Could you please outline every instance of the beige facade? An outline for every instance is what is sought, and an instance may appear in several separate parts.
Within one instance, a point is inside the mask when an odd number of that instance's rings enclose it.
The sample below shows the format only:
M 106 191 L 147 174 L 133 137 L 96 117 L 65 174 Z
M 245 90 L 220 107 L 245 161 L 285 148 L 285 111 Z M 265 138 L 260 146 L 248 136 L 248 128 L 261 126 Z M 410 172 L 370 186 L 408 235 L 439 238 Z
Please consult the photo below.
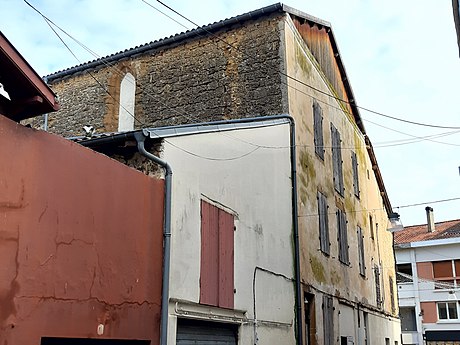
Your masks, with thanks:
M 52 86 L 61 97 L 63 108 L 50 121 L 52 131 L 69 136 L 80 134 L 82 125 L 94 125 L 98 132 L 116 131 L 120 74 L 131 73 L 136 79 L 135 127 L 169 125 L 184 123 L 289 113 L 296 121 L 298 209 L 300 244 L 300 271 L 303 298 L 299 299 L 303 321 L 303 344 L 396 344 L 400 338 L 392 235 L 388 231 L 391 208 L 370 141 L 367 137 L 357 108 L 353 106 L 354 98 L 329 24 L 283 5 L 274 5 L 265 9 L 208 26 L 207 31 L 196 36 L 185 34 L 179 35 L 172 44 L 167 40 L 109 57 L 107 66 L 101 62 L 81 66 L 49 76 Z M 318 191 L 326 198 L 329 242 L 328 254 L 321 250 Z M 315 151 L 314 104 L 321 112 L 324 160 Z M 343 192 L 336 192 L 333 167 L 338 153 L 343 177 Z M 88 71 L 108 86 L 109 94 L 98 88 Z M 340 134 L 339 147 L 333 142 L 331 126 Z M 342 233 L 338 230 L 337 213 L 339 209 L 343 216 Z M 355 193 L 356 179 L 359 183 L 359 193 Z M 363 250 L 360 267 L 361 246 Z
M 365 135 L 358 126 L 349 105 L 328 95 L 336 95 L 343 99 L 342 90 L 332 87 L 333 83 L 316 59 L 296 25 L 301 25 L 290 16 L 286 16 L 283 26 L 286 55 L 286 74 L 293 77 L 287 80 L 288 88 L 289 112 L 297 122 L 299 210 L 301 252 L 301 274 L 305 292 L 315 295 L 316 309 L 316 339 L 310 339 L 323 343 L 323 322 L 318 322 L 322 317 L 322 294 L 334 296 L 335 320 L 340 320 L 334 324 L 336 334 L 341 337 L 353 337 L 355 344 L 364 344 L 364 336 L 372 343 L 383 343 L 388 337 L 393 345 L 399 338 L 399 331 L 394 258 L 392 247 L 392 234 L 387 231 L 389 224 L 387 211 L 389 205 L 385 205 L 376 177 L 366 144 Z M 344 195 L 340 195 L 334 188 L 332 155 L 331 124 L 341 133 L 341 149 L 343 165 Z M 330 254 L 326 255 L 320 250 L 317 191 L 323 193 L 327 199 L 328 210 Z M 336 214 L 338 209 L 345 211 L 347 222 L 349 265 L 339 262 L 339 248 Z M 324 161 L 315 152 L 313 106 L 314 101 L 321 107 L 323 119 L 322 128 L 324 139 Z M 364 249 L 364 276 L 359 272 L 358 227 L 362 229 Z M 356 154 L 358 165 L 359 197 L 355 196 L 351 152 Z M 375 274 L 374 267 L 378 267 L 381 291 L 381 305 L 377 303 Z M 365 319 L 363 312 L 368 314 L 369 321 L 366 332 L 361 320 Z M 324 51 L 333 55 L 329 42 L 324 41 Z M 342 313 L 349 313 L 348 317 L 342 318 Z

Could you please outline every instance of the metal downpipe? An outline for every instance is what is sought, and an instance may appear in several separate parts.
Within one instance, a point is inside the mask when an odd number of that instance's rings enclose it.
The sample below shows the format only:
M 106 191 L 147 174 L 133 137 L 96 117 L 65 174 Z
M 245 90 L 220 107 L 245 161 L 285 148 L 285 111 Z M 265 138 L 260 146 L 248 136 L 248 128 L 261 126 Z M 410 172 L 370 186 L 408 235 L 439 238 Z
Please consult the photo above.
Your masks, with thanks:
M 142 132 L 138 132 L 134 134 L 134 136 L 137 142 L 138 152 L 150 160 L 160 165 L 165 171 L 165 195 L 164 218 L 164 250 L 163 269 L 162 290 L 161 313 L 160 336 L 160 345 L 167 345 L 169 296 L 170 257 L 171 251 L 171 205 L 172 183 L 172 170 L 169 164 L 165 161 L 145 150 L 145 144 L 146 135 Z
M 296 142 L 295 137 L 296 133 L 295 128 L 295 121 L 290 115 L 284 115 L 290 122 L 290 139 L 291 167 L 292 203 L 292 208 L 293 226 L 294 236 L 295 258 L 295 270 L 296 292 L 296 298 L 297 302 L 296 311 L 298 341 L 298 345 L 303 345 L 303 336 L 302 329 L 303 331 L 302 316 L 302 302 L 301 283 L 300 260 L 300 242 L 299 237 L 298 214 L 298 205 L 297 201 L 298 197 L 297 193 L 296 162 Z

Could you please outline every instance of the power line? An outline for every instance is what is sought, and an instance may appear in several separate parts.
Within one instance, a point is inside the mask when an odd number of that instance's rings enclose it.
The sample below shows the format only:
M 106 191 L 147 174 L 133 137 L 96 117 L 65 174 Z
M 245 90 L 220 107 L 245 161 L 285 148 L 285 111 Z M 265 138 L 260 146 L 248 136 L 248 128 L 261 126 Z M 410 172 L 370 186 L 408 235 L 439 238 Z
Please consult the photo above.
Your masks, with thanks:
M 29 6 L 41 16 L 50 28 L 59 39 L 61 42 L 77 61 L 81 62 L 80 60 L 72 50 L 66 43 L 53 27 L 53 25 L 63 32 L 69 37 L 83 47 L 92 54 L 98 55 L 77 40 L 71 35 L 65 31 L 43 14 L 26 0 L 24 0 L 28 6 Z M 243 154 L 234 157 L 226 158 L 222 158 L 208 157 L 197 154 L 183 148 L 163 138 L 163 140 L 171 145 L 184 152 L 190 155 L 200 158 L 213 161 L 230 161 L 240 159 L 245 157 L 251 154 L 260 148 L 260 146 Z M 114 97 L 97 79 L 89 70 L 88 72 L 90 75 L 103 90 L 120 106 L 131 116 L 138 122 L 142 125 L 146 127 L 146 124 L 139 120 Z M 108 68 L 114 68 L 118 70 L 115 66 L 109 64 Z M 177 113 L 181 116 L 185 116 L 187 115 Z M 147 92 L 146 94 L 150 96 Z
M 424 205 L 431 204 L 446 202 L 460 200 L 460 197 L 456 197 L 454 198 L 444 199 L 432 201 L 419 203 L 411 204 L 407 205 L 397 206 L 394 208 L 398 208 L 398 209 Z
M 365 107 L 359 106 L 353 101 L 349 101 L 336 96 L 315 87 L 285 73 L 281 71 L 277 71 L 282 75 L 303 85 L 315 91 L 342 102 L 373 114 L 399 121 L 415 125 L 429 127 L 433 128 L 450 129 L 460 129 L 460 126 L 447 126 L 432 124 L 423 123 L 414 121 L 407 120 L 394 116 L 386 114 L 382 112 L 376 111 Z M 155 0 L 159 3 L 166 8 L 184 19 L 199 28 L 216 38 L 227 45 L 245 54 L 250 56 L 248 53 L 242 52 L 239 48 L 228 42 L 222 39 L 208 30 L 207 30 L 205 26 L 200 26 L 196 23 L 187 17 L 163 2 L 159 0 Z M 145 0 L 140 0 L 145 3 L 150 4 Z M 183 26 L 182 24 L 179 25 Z

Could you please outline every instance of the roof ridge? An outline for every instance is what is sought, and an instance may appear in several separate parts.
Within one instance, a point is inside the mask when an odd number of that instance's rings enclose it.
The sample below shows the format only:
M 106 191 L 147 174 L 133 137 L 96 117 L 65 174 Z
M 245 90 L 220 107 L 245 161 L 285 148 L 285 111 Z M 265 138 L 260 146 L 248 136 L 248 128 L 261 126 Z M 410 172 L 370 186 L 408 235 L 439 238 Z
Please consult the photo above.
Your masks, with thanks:
M 278 12 L 293 10 L 280 3 L 276 3 L 258 9 L 208 24 L 192 29 L 173 34 L 168 37 L 161 38 L 153 41 L 120 51 L 101 57 L 49 74 L 45 76 L 46 80 L 51 81 L 88 69 L 97 67 L 104 63 L 108 63 L 131 56 L 141 54 L 154 49 L 172 44 L 178 43 L 192 37 L 197 37 L 201 34 L 208 34 L 219 30 L 227 26 L 253 19 L 256 19 L 262 16 Z M 309 18 L 316 18 L 309 16 Z M 303 13 L 299 11 L 297 13 Z

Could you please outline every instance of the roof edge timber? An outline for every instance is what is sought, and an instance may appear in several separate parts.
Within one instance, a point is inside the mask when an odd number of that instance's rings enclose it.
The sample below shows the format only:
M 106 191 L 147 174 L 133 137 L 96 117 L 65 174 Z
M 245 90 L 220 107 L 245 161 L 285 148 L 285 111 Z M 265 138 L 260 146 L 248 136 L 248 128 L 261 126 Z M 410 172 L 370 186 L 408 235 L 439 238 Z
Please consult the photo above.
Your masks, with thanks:
M 45 102 L 49 109 L 49 111 L 56 111 L 61 108 L 56 95 L 42 78 L 38 74 L 21 54 L 2 32 L 0 30 L 0 52 L 16 69 L 19 73 L 20 78 L 31 85 L 38 93 L 38 97 L 42 98 L 39 103 Z M 10 71 L 9 73 L 14 73 Z

